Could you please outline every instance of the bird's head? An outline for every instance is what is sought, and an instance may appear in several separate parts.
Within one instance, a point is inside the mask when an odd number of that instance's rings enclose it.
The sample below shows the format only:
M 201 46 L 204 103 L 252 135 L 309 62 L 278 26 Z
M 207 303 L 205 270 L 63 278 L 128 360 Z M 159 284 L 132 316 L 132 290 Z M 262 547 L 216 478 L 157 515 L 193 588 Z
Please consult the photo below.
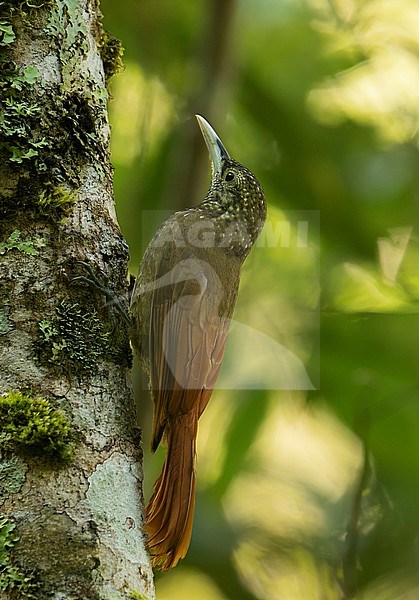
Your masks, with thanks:
M 201 115 L 196 115 L 201 131 L 208 149 L 212 165 L 212 173 L 211 184 L 205 204 L 218 212 L 219 216 L 227 221 L 239 221 L 245 224 L 253 244 L 261 229 L 266 218 L 266 205 L 263 191 L 261 185 L 251 171 L 235 160 L 231 158 L 220 138 L 208 122 Z

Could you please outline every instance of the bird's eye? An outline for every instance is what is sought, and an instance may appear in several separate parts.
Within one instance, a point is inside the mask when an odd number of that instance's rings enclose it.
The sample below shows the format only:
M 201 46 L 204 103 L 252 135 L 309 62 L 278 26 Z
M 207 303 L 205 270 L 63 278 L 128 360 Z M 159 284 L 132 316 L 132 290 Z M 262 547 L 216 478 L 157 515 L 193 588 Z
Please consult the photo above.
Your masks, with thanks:
M 235 176 L 233 172 L 229 171 L 228 171 L 225 176 L 225 180 L 228 182 L 230 182 L 234 180 Z

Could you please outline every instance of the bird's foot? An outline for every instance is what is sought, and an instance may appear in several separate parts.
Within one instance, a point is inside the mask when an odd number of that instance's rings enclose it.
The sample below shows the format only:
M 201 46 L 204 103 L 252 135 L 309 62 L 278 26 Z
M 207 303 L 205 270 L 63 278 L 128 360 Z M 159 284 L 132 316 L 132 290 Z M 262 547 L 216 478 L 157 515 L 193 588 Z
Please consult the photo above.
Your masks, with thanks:
M 102 279 L 100 279 L 94 271 L 90 264 L 84 261 L 76 260 L 74 264 L 83 268 L 87 272 L 88 276 L 82 275 L 78 275 L 71 278 L 70 285 L 73 285 L 79 282 L 84 282 L 97 289 L 109 300 L 109 304 L 114 305 L 128 326 L 131 326 L 131 321 L 127 311 L 113 291 L 106 285 L 108 280 L 106 276 L 102 273 Z

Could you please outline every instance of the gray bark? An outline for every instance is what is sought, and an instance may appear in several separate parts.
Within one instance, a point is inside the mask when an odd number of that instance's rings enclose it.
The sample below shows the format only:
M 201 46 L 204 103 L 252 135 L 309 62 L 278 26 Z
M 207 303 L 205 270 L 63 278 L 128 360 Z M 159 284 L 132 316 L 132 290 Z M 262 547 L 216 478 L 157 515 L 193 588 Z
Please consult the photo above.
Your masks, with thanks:
M 0 598 L 109 599 L 154 599 L 153 579 L 142 532 L 142 454 L 129 376 L 131 353 L 124 323 L 112 306 L 106 306 L 103 297 L 81 281 L 70 286 L 71 276 L 78 274 L 74 259 L 85 260 L 108 277 L 108 286 L 123 299 L 126 292 L 127 248 L 119 230 L 114 211 L 107 114 L 107 96 L 101 52 L 106 54 L 109 39 L 102 31 L 98 3 L 94 0 L 45 0 L 41 2 L 5 2 L 0 8 L 0 112 L 4 117 L 0 124 L 0 364 L 1 375 L 0 490 Z M 41 401 L 46 413 L 37 412 Z

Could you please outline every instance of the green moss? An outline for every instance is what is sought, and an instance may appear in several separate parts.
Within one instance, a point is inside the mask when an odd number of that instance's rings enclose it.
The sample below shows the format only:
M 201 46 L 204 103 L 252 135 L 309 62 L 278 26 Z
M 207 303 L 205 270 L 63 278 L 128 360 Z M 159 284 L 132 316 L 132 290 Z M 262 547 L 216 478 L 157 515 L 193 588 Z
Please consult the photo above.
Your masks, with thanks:
M 21 69 L 12 61 L 1 62 L 2 75 L 0 82 L 0 153 L 9 164 L 11 170 L 17 170 L 24 164 L 32 175 L 29 180 L 22 180 L 14 195 L 4 200 L 6 218 L 22 211 L 30 211 L 34 217 L 47 217 L 54 221 L 68 214 L 74 201 L 74 194 L 71 189 L 79 184 L 79 175 L 80 169 L 79 158 L 81 153 L 92 154 L 96 147 L 94 142 L 99 142 L 95 132 L 94 112 L 88 101 L 78 93 L 57 97 L 48 90 L 43 97 L 45 105 L 41 105 L 34 97 L 34 86 L 39 78 L 39 73 L 36 68 L 29 66 Z
M 57 306 L 55 318 L 51 320 L 45 319 L 39 323 L 40 336 L 36 345 L 38 360 L 41 364 L 48 365 L 63 374 L 74 373 L 81 375 L 96 372 L 98 360 L 110 354 L 110 332 L 106 330 L 101 321 L 96 310 L 84 311 L 79 304 L 63 301 Z
M 105 29 L 102 29 L 99 44 L 99 48 L 104 67 L 105 79 L 107 83 L 114 75 L 123 70 L 124 66 L 122 59 L 124 53 L 124 49 L 119 39 Z
M 25 165 L 31 175 L 28 179 L 21 179 L 14 195 L 3 198 L 5 218 L 11 217 L 22 211 L 36 218 L 49 218 L 55 222 L 69 213 L 74 202 L 74 194 L 71 190 L 79 184 L 80 154 L 84 152 L 90 155 L 96 138 L 94 117 L 87 100 L 80 98 L 78 94 L 62 97 L 56 97 L 48 90 L 43 97 L 45 106 L 35 100 L 33 87 L 39 78 L 38 70 L 30 66 L 21 69 L 13 61 L 1 62 L 2 74 L 0 81 L 0 154 L 13 172 Z
M 39 77 L 39 73 L 36 68 L 29 66 L 20 69 L 13 61 L 2 62 L 2 76 L 0 80 L 0 150 L 10 162 L 16 164 L 30 163 L 44 170 L 46 166 L 40 157 L 40 149 L 47 145 L 47 141 L 39 133 L 38 125 L 41 106 L 36 102 L 31 100 L 31 88 Z
M 75 193 L 63 186 L 56 186 L 48 185 L 40 194 L 37 202 L 39 214 L 43 216 L 53 217 L 55 215 L 57 219 L 64 220 L 71 210 L 75 200 Z
M 146 595 L 135 590 L 132 590 L 129 595 L 129 599 L 132 600 L 148 600 L 148 598 Z
M 99 132 L 102 123 L 107 122 L 106 110 L 107 92 L 88 72 L 83 58 L 89 50 L 88 35 L 79 0 L 24 0 L 20 2 L 6 0 L 0 3 L 0 68 L 2 75 L 0 82 L 0 162 L 8 166 L 10 173 L 19 173 L 17 187 L 0 198 L 4 221 L 24 215 L 27 220 L 43 218 L 57 223 L 69 213 L 74 201 L 73 190 L 81 185 L 83 174 L 83 167 L 88 162 L 94 165 L 99 175 L 104 176 L 102 164 L 106 164 L 108 151 Z M 22 67 L 15 63 L 9 48 L 22 33 L 30 36 L 34 28 L 50 38 L 50 46 L 55 47 L 58 55 L 62 80 L 59 90 L 43 86 L 40 73 L 32 64 Z M 42 95 L 37 94 L 38 85 L 43 87 Z
M 11 597 L 18 598 L 22 600 L 30 600 L 42 597 L 41 585 L 33 573 L 27 573 L 18 566 L 13 564 L 11 552 L 13 548 L 19 539 L 16 533 L 16 524 L 12 521 L 4 517 L 0 517 L 0 592 L 8 592 Z
M 20 392 L 9 391 L 8 393 L 0 397 L 0 449 L 4 452 L 19 452 L 40 456 L 46 456 L 57 461 L 68 461 L 72 455 L 72 446 L 73 436 L 69 421 L 59 409 L 54 408 L 48 400 L 25 395 Z
M 68 136 L 68 125 L 56 122 L 65 118 L 66 109 L 48 110 L 35 100 L 34 87 L 40 76 L 38 70 L 30 65 L 21 69 L 13 60 L 1 60 L 2 76 L 0 80 L 0 155 L 4 162 L 8 162 L 12 171 L 17 170 L 24 164 L 31 174 L 30 180 L 22 180 L 14 195 L 4 198 L 4 217 L 13 217 L 17 212 L 28 211 L 35 217 L 49 217 L 54 220 L 59 216 L 67 214 L 71 205 L 70 200 L 71 194 L 63 184 L 69 178 L 63 169 L 57 168 L 57 163 L 65 155 L 61 148 L 57 147 L 57 139 L 53 145 L 53 136 L 65 129 Z M 51 172 L 54 176 L 51 183 Z

